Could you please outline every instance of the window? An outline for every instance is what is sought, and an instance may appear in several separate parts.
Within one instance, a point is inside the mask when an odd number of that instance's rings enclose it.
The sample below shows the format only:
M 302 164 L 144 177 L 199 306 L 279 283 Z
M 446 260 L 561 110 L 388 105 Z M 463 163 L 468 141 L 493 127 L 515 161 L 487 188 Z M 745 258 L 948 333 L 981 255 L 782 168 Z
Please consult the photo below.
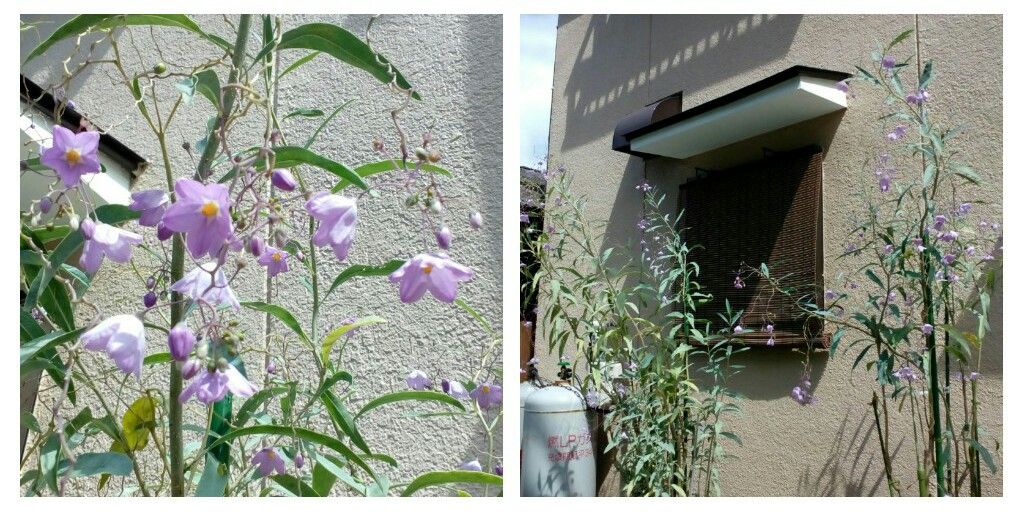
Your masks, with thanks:
M 698 317 L 710 320 L 713 328 L 722 327 L 716 313 L 724 313 L 726 298 L 734 308 L 745 308 L 741 322 L 744 328 L 754 330 L 745 337 L 749 345 L 765 345 L 769 335 L 761 331 L 768 322 L 774 324 L 776 345 L 795 345 L 804 343 L 804 325 L 807 320 L 794 303 L 754 277 L 746 278 L 747 285 L 740 290 L 733 286 L 736 272 L 742 263 L 756 268 L 763 263 L 769 266 L 773 278 L 783 278 L 784 286 L 795 289 L 795 298 L 822 304 L 821 170 L 822 152 L 815 146 L 777 154 L 763 160 L 706 175 L 681 186 L 680 205 L 684 210 L 682 224 L 689 246 L 701 246 L 690 255 L 700 266 L 699 283 L 714 299 L 698 309 Z M 810 336 L 819 337 L 820 328 L 810 327 Z

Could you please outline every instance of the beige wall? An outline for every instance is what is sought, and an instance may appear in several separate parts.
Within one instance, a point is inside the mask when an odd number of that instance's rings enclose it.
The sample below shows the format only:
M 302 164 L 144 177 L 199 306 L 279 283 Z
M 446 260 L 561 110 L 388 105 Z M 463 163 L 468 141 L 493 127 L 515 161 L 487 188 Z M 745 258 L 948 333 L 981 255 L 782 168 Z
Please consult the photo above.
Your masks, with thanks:
M 454 176 L 443 184 L 450 199 L 446 220 L 455 235 L 450 256 L 476 270 L 477 278 L 461 286 L 458 295 L 483 314 L 500 333 L 501 311 L 502 22 L 500 16 L 470 16 L 384 15 L 374 25 L 375 46 L 399 68 L 424 96 L 402 114 L 403 126 L 413 140 L 431 127 L 444 156 L 442 163 Z M 394 285 L 381 278 L 352 281 L 332 296 L 321 315 L 320 337 L 350 316 L 380 315 L 389 323 L 359 331 L 346 350 L 344 369 L 356 375 L 358 392 L 352 409 L 379 395 L 405 388 L 404 376 L 415 367 L 434 377 L 468 378 L 475 373 L 487 337 L 470 315 L 453 305 L 445 305 L 428 296 L 414 305 L 401 305 Z M 352 166 L 377 160 L 370 141 L 380 136 L 397 155 L 397 141 L 388 112 L 401 102 L 370 75 L 322 55 L 285 78 L 281 86 L 279 114 L 316 106 L 327 113 L 344 101 L 359 98 L 323 132 L 313 150 Z M 398 470 L 377 466 L 396 484 L 426 471 L 452 469 L 485 445 L 480 429 L 470 419 L 404 417 L 411 407 L 398 405 L 369 414 L 360 429 L 372 448 L 399 460 Z M 322 281 L 328 282 L 350 264 L 378 264 L 393 258 L 408 258 L 425 247 L 419 218 L 404 209 L 399 194 L 361 202 L 358 235 L 347 262 L 339 263 L 328 249 L 319 251 Z M 94 68 L 74 82 L 68 94 L 79 109 L 153 164 L 137 183 L 136 189 L 166 188 L 158 144 L 136 112 L 127 89 L 113 83 L 106 70 Z M 167 63 L 192 64 L 221 57 L 215 48 L 178 29 L 156 28 L 154 43 L 148 29 L 132 28 L 133 46 L 127 34 L 120 35 L 129 72 L 148 69 L 161 59 Z M 128 269 L 107 262 L 99 272 L 89 296 L 92 302 L 110 313 L 139 310 L 144 286 Z M 183 108 L 170 134 L 172 169 L 184 177 L 194 170 L 194 162 L 180 144 L 200 140 L 213 110 L 200 96 Z M 273 299 L 307 322 L 312 302 L 299 278 L 300 266 L 276 281 Z M 278 365 L 305 386 L 315 380 L 312 358 L 293 339 L 283 366 L 280 345 L 274 347 Z M 43 87 L 60 79 L 60 62 L 72 49 L 63 43 L 22 70 Z M 284 28 L 322 21 L 338 24 L 362 37 L 369 17 L 364 15 L 284 15 Z M 26 17 L 44 22 L 38 31 L 22 31 L 22 58 L 65 17 Z M 236 289 L 241 300 L 261 300 L 263 276 L 252 272 L 240 277 Z M 306 141 L 321 119 L 289 118 L 285 130 L 292 140 Z M 200 26 L 221 36 L 233 34 L 219 15 L 194 16 Z M 246 311 L 242 319 L 250 342 L 262 337 L 263 315 Z M 233 136 L 235 148 L 258 141 L 263 127 L 256 124 Z M 166 369 L 145 369 L 144 386 L 167 387 Z M 306 171 L 318 190 L 330 189 L 334 176 L 320 171 Z M 205 424 L 204 408 L 193 401 L 186 406 L 187 422 Z M 262 354 L 245 355 L 246 364 L 262 386 Z M 36 411 L 43 423 L 54 391 L 46 386 Z M 472 232 L 466 219 L 471 210 L 482 211 L 485 229 Z M 149 335 L 149 353 L 166 349 L 162 335 Z M 73 492 L 95 493 L 95 479 L 83 479 Z M 259 52 L 260 25 L 255 17 L 250 52 Z M 144 460 L 146 473 L 155 476 L 160 465 L 153 455 Z M 289 50 L 281 62 L 284 67 L 305 54 Z M 89 354 L 93 371 L 110 363 Z M 135 254 L 142 270 L 152 267 L 144 253 Z M 331 429 L 326 416 L 317 416 L 319 430 Z M 155 233 L 146 230 L 147 243 L 156 245 Z M 296 215 L 295 228 L 305 228 L 306 220 Z M 84 397 L 78 404 L 98 407 L 95 401 Z M 185 443 L 199 439 L 197 433 L 187 432 Z M 110 48 L 99 46 L 98 57 L 107 56 Z M 109 446 L 97 440 L 97 450 Z
M 852 264 L 832 259 L 842 253 L 849 215 L 855 208 L 854 196 L 875 180 L 860 166 L 882 146 L 882 126 L 876 121 L 882 97 L 858 83 L 848 111 L 781 130 L 767 141 L 741 143 L 685 161 L 659 159 L 647 161 L 611 150 L 612 130 L 621 117 L 667 95 L 683 91 L 682 109 L 688 109 L 798 64 L 847 72 L 866 61 L 876 45 L 915 25 L 915 16 L 769 15 L 588 16 L 562 15 L 558 24 L 548 162 L 553 168 L 563 164 L 574 176 L 575 193 L 590 197 L 589 217 L 609 222 L 602 245 L 609 246 L 634 236 L 642 196 L 633 187 L 644 178 L 671 194 L 695 165 L 724 163 L 748 157 L 764 143 L 783 149 L 790 144 L 818 143 L 825 151 L 823 170 L 825 283 Z M 729 450 L 739 458 L 727 461 L 721 470 L 724 495 L 885 495 L 886 488 L 870 411 L 871 381 L 862 370 L 851 373 L 854 355 L 814 354 L 811 376 L 820 404 L 802 408 L 787 396 L 801 374 L 803 353 L 765 350 L 744 353 L 745 372 L 734 380 L 733 387 L 746 396 L 744 415 L 730 422 L 745 444 Z M 989 176 L 989 183 L 975 190 L 982 219 L 1002 221 L 1002 21 L 1000 16 L 919 16 L 919 44 L 912 39 L 901 47 L 901 59 L 919 52 L 922 60 L 935 59 L 937 73 L 931 91 L 933 108 L 948 125 L 963 123 L 968 130 L 958 145 L 965 159 Z M 986 343 L 981 400 L 982 424 L 1002 443 L 1002 288 L 993 299 L 993 330 Z M 907 495 L 915 489 L 912 436 L 897 430 L 893 437 L 907 437 L 897 448 L 896 469 Z M 987 494 L 1002 495 L 1002 473 L 987 475 L 984 485 Z M 556 360 L 548 355 L 542 375 L 554 377 Z

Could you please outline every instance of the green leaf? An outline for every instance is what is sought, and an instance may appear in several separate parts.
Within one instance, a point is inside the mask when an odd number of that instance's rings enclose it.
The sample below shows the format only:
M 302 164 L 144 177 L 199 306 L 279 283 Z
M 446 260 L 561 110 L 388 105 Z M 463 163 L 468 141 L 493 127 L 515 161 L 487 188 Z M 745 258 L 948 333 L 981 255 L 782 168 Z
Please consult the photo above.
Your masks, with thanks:
M 830 356 L 834 357 L 838 346 L 840 343 L 841 339 L 845 332 L 845 328 L 840 328 L 837 332 L 833 334 L 831 341 L 830 350 Z
M 324 116 L 324 111 L 317 109 L 305 108 L 301 109 L 295 110 L 289 113 L 281 119 L 284 120 L 295 116 L 312 117 L 320 117 Z
M 370 188 L 356 172 L 344 165 L 333 161 L 302 147 L 290 146 L 280 146 L 273 149 L 275 156 L 275 167 L 284 168 L 294 167 L 300 165 L 310 165 L 327 171 L 365 190 Z M 261 167 L 258 162 L 257 167 Z
M 972 184 L 977 185 L 981 183 L 982 177 L 971 167 L 964 164 L 956 164 L 952 166 L 956 175 L 968 181 Z
M 870 269 L 866 269 L 864 272 L 867 277 L 872 281 L 880 288 L 884 290 L 885 287 L 880 278 Z
M 404 498 L 412 495 L 421 489 L 428 487 L 459 483 L 467 483 L 495 485 L 501 487 L 503 481 L 502 477 L 488 473 L 473 471 L 461 471 L 429 472 L 419 476 L 411 482 L 406 487 L 401 494 Z
M 359 432 L 354 418 L 349 412 L 339 397 L 329 390 L 321 393 L 320 398 L 324 406 L 335 425 L 345 434 L 349 437 L 353 444 L 367 454 L 371 453 L 369 446 Z
M 168 363 L 172 360 L 171 352 L 164 351 L 162 352 L 154 353 L 147 356 L 144 359 L 143 365 L 145 366 L 157 364 Z
M 318 497 L 323 496 L 307 484 L 291 475 L 274 475 L 269 477 L 283 489 L 294 496 L 301 497 Z
M 919 88 L 923 90 L 927 88 L 931 82 L 933 78 L 933 61 L 929 59 L 925 63 L 919 79 Z
M 78 455 L 74 464 L 70 469 L 67 476 L 74 477 L 86 477 L 105 474 L 115 476 L 126 476 L 132 473 L 132 463 L 129 457 L 123 453 L 105 452 L 103 453 L 86 453 Z
M 334 484 L 337 478 L 323 463 L 317 462 L 314 466 L 312 472 L 312 488 L 317 494 L 325 496 L 329 495 L 330 491 Z
M 277 386 L 266 388 L 255 393 L 246 400 L 240 408 L 234 418 L 234 427 L 238 428 L 243 427 L 260 405 L 276 396 L 289 392 L 288 387 Z
M 51 491 L 56 495 L 58 491 L 58 466 L 61 453 L 61 447 L 59 438 L 57 434 L 53 432 L 43 445 L 39 454 L 39 463 L 41 476 Z
M 221 444 L 242 437 L 252 435 L 276 435 L 288 438 L 299 438 L 331 449 L 340 454 L 379 482 L 377 474 L 356 454 L 338 439 L 306 429 L 297 427 L 273 425 L 255 425 L 255 426 L 233 430 L 216 440 L 213 445 Z
M 51 47 L 62 40 L 85 33 L 109 29 L 113 27 L 138 25 L 179 27 L 197 34 L 226 50 L 230 48 L 229 44 L 222 39 L 204 32 L 191 19 L 184 15 L 168 14 L 87 14 L 74 17 L 56 30 L 44 41 L 37 46 L 26 58 L 24 64 L 44 53 Z
M 455 304 L 471 315 L 484 329 L 489 334 L 494 334 L 493 328 L 478 312 L 462 299 L 455 299 Z
M 350 32 L 340 27 L 324 23 L 314 23 L 301 26 L 283 33 L 277 50 L 294 49 L 304 49 L 324 52 L 343 62 L 366 71 L 383 83 L 391 83 L 393 73 L 396 84 L 403 89 L 412 88 L 404 76 L 381 55 L 373 52 L 367 44 Z M 420 94 L 413 92 L 412 97 L 417 100 L 421 100 Z
M 210 101 L 214 107 L 219 109 L 220 105 L 220 96 L 221 88 L 218 76 L 214 70 L 210 69 L 206 69 L 192 76 L 195 80 L 195 91 L 202 95 Z
M 890 42 L 886 49 L 891 49 L 900 43 L 912 34 L 913 34 L 914 30 L 912 29 L 908 29 L 900 34 Z
M 125 445 L 129 451 L 140 451 L 148 444 L 150 429 L 156 427 L 155 408 L 155 402 L 150 396 L 143 396 L 136 400 L 126 411 L 122 419 L 122 426 Z
M 370 316 L 361 318 L 351 323 L 343 325 L 333 330 L 325 336 L 321 348 L 321 359 L 324 365 L 328 364 L 329 357 L 333 346 L 341 337 L 350 332 L 361 327 L 375 324 L 386 323 L 386 320 L 377 316 Z
M 281 73 L 278 77 L 278 80 L 308 62 L 317 57 L 321 53 L 318 51 L 314 51 L 301 58 L 290 65 L 285 69 Z
M 76 340 L 86 328 L 80 328 L 71 332 L 58 331 L 54 331 L 41 337 L 32 340 L 24 344 L 20 348 L 20 364 L 24 364 L 30 359 L 36 356 L 40 351 L 48 346 L 56 346 L 71 341 Z
M 372 410 L 383 405 L 397 402 L 408 401 L 431 401 L 440 402 L 454 407 L 465 412 L 465 407 L 456 399 L 444 393 L 427 391 L 401 391 L 382 396 L 372 400 L 365 405 L 356 415 L 357 419 Z
M 975 336 L 966 334 L 958 329 L 954 325 L 948 324 L 944 324 L 937 326 L 949 335 L 952 341 L 946 344 L 947 348 L 956 358 L 962 362 L 967 362 L 971 356 L 971 349 L 976 347 L 976 339 L 972 340 Z
M 241 305 L 255 310 L 264 312 L 273 315 L 287 327 L 294 332 L 308 345 L 312 348 L 312 343 L 301 327 L 297 319 L 287 310 L 280 306 L 257 301 L 251 301 L 247 302 L 242 302 Z
M 361 165 L 354 170 L 362 178 L 381 173 L 402 171 L 402 159 L 396 158 L 397 159 L 385 160 Z M 435 165 L 427 163 L 423 163 L 419 165 L 419 170 L 442 175 L 448 177 L 452 176 L 450 172 L 445 169 Z M 331 191 L 335 193 L 352 184 L 344 179 L 333 186 Z
M 226 467 L 222 468 L 220 463 L 211 455 L 207 454 L 205 457 L 205 466 L 196 490 L 195 496 L 200 497 L 223 497 L 227 486 L 228 480 Z
M 361 277 L 382 276 L 389 275 L 403 265 L 404 261 L 395 259 L 381 265 L 361 265 L 359 264 L 348 267 L 337 276 L 323 297 L 325 301 L 329 295 L 342 284 L 353 277 Z
M 337 106 L 319 125 L 312 135 L 308 138 L 303 147 L 307 149 L 311 147 L 322 130 L 346 107 L 356 101 L 356 99 L 352 99 L 344 102 Z
M 979 455 L 983 461 L 993 474 L 997 472 L 997 468 L 990 453 L 986 448 L 976 441 L 970 438 L 969 441 L 971 448 L 978 452 Z

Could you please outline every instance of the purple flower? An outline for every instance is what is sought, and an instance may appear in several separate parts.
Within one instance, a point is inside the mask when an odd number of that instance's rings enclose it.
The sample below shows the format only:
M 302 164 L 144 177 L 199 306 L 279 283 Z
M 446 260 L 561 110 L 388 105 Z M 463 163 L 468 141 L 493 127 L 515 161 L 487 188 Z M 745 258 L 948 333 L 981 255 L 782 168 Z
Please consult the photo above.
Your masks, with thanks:
M 844 80 L 845 81 L 840 81 L 835 84 L 836 89 L 849 95 L 850 90 L 848 82 Z
M 794 386 L 789 397 L 803 406 L 811 405 L 817 402 L 817 398 L 813 396 L 810 390 L 811 384 L 809 379 L 805 376 L 798 385 Z
M 767 346 L 772 347 L 776 344 L 775 343 L 774 335 L 770 336 L 766 343 Z
M 652 190 L 654 188 L 647 182 L 645 178 L 641 183 L 636 186 L 636 189 L 642 192 L 646 193 Z
M 889 133 L 886 134 L 886 138 L 891 141 L 896 141 L 902 139 L 906 135 L 907 131 L 907 126 L 901 124 L 897 124 Z
M 914 93 L 907 95 L 906 98 L 907 103 L 912 104 L 916 104 L 919 106 L 930 99 L 929 93 L 925 90 L 921 89 Z
M 451 303 L 456 299 L 458 282 L 471 280 L 474 275 L 473 270 L 452 261 L 445 254 L 418 254 L 404 264 L 387 278 L 392 282 L 399 283 L 399 290 L 400 300 L 404 303 L 416 302 L 428 291 L 436 298 L 442 302 Z
M 470 395 L 463 384 L 459 381 L 443 378 L 441 382 L 441 387 L 443 392 L 457 399 L 464 400 L 470 399 Z
M 884 193 L 889 191 L 891 187 L 891 178 L 889 174 L 885 173 L 878 175 L 879 179 L 879 185 L 880 191 Z
M 588 390 L 588 391 L 585 397 L 585 402 L 589 408 L 595 409 L 599 406 L 600 400 L 598 392 L 592 388 Z
M 910 365 L 906 365 L 893 372 L 894 377 L 908 383 L 915 381 L 919 378 Z
M 831 289 L 827 289 L 824 293 L 824 297 L 826 301 L 830 301 L 836 299 L 837 296 L 835 292 Z
M 289 271 L 287 260 L 289 256 L 288 252 L 269 246 L 268 245 L 256 261 L 260 264 L 268 267 L 268 275 L 273 278 L 280 273 Z
M 773 333 L 774 331 L 774 325 L 770 323 L 765 326 L 765 331 L 769 333 Z
M 266 361 L 265 369 L 267 373 L 272 375 L 276 373 L 277 369 L 276 363 L 275 363 L 273 359 L 268 359 L 267 363 Z
M 936 215 L 934 221 L 934 228 L 937 230 L 942 230 L 943 227 L 948 221 L 947 217 L 943 215 Z
M 141 226 L 154 227 L 159 224 L 164 213 L 166 206 L 171 200 L 165 191 L 157 189 L 137 192 L 131 194 L 132 202 L 128 208 L 141 213 L 138 221 Z
M 256 466 L 257 470 L 262 477 L 267 477 L 272 475 L 275 471 L 279 474 L 284 475 L 286 470 L 284 461 L 281 455 L 276 452 L 274 448 L 267 448 L 260 449 L 252 458 L 252 464 Z
M 943 256 L 942 261 L 943 263 L 947 265 L 951 265 L 956 261 L 956 257 L 953 253 L 948 253 Z
M 472 211 L 469 216 L 469 223 L 470 227 L 474 229 L 478 229 L 482 228 L 483 224 L 482 214 L 478 211 Z
M 208 262 L 192 270 L 181 279 L 170 286 L 171 290 L 176 291 L 193 300 L 202 300 L 215 306 L 226 304 L 236 309 L 240 309 L 240 304 L 229 285 L 223 270 L 217 267 L 216 263 Z
M 423 371 L 417 370 L 412 370 L 406 378 L 406 382 L 409 388 L 413 390 L 426 390 L 430 388 L 432 384 L 431 380 Z
M 503 476 L 503 466 L 499 464 L 494 467 L 494 471 L 496 475 L 501 476 Z
M 52 208 L 53 202 L 48 196 L 45 196 L 39 200 L 39 209 L 40 213 L 44 214 L 48 214 Z
M 187 360 L 196 343 L 196 337 L 185 323 L 180 322 L 171 329 L 168 334 L 168 344 L 173 359 L 180 362 Z
M 162 222 L 157 225 L 157 238 L 161 241 L 165 241 L 173 236 L 173 231 L 166 227 Z
M 959 233 L 954 230 L 950 230 L 942 233 L 938 236 L 941 241 L 949 243 L 954 241 L 959 238 Z
M 94 223 L 88 218 L 82 222 L 80 227 L 86 239 L 80 259 L 80 264 L 85 271 L 91 274 L 97 272 L 105 256 L 116 263 L 127 263 L 131 258 L 132 251 L 131 246 L 143 242 L 142 236 L 104 223 Z
M 926 249 L 923 244 L 923 239 L 919 237 L 914 237 L 911 241 L 915 248 L 918 253 L 922 252 Z
M 737 289 L 741 289 L 745 287 L 745 283 L 744 282 L 738 274 L 735 278 L 734 283 L 734 288 Z
M 301 452 L 297 452 L 294 458 L 293 459 L 294 465 L 295 465 L 297 469 L 301 469 L 304 465 L 304 458 Z
M 97 155 L 100 136 L 98 132 L 88 131 L 76 134 L 70 130 L 56 124 L 53 128 L 52 146 L 42 151 L 40 158 L 40 162 L 56 171 L 66 187 L 73 187 L 79 184 L 82 175 L 99 172 L 101 168 Z
M 495 407 L 500 407 L 502 402 L 502 387 L 497 384 L 484 383 L 476 387 L 470 392 L 470 396 L 476 401 L 480 408 L 486 410 Z
M 526 212 L 521 212 L 520 215 L 520 223 L 529 223 L 529 216 Z
M 894 68 L 896 64 L 896 58 L 888 55 L 881 58 L 881 65 L 882 69 L 891 72 Z
M 894 245 L 892 244 L 886 244 L 884 247 L 884 252 L 887 254 L 892 254 L 894 250 Z
M 435 233 L 436 240 L 439 247 L 444 250 L 448 250 L 450 247 L 452 238 L 452 234 L 450 230 L 447 226 L 443 226 L 439 229 Z
M 297 182 L 289 170 L 288 169 L 273 169 L 271 173 L 271 182 L 274 186 L 283 191 L 290 192 L 296 188 Z
M 466 471 L 476 471 L 478 472 L 482 471 L 482 466 L 478 459 L 474 459 L 469 461 L 465 462 L 458 467 L 458 469 Z
M 190 358 L 181 364 L 182 378 L 188 380 L 192 378 L 202 370 L 202 363 L 198 359 Z
M 156 305 L 157 301 L 157 295 L 154 291 L 149 291 L 144 295 L 143 300 L 144 306 L 147 308 L 151 308 Z
M 339 261 L 345 260 L 355 237 L 358 217 L 355 199 L 343 196 L 320 192 L 307 201 L 305 206 L 311 217 L 319 222 L 319 226 L 311 241 L 317 246 L 325 246 L 330 245 Z
M 246 247 L 247 251 L 255 257 L 259 257 L 263 255 L 265 248 L 264 241 L 258 236 L 254 235 L 247 240 Z
M 186 233 L 186 244 L 193 258 L 198 259 L 207 254 L 215 258 L 225 243 L 230 240 L 233 234 L 233 225 L 231 220 L 229 194 L 227 186 L 215 183 L 208 185 L 189 179 L 178 179 L 175 184 L 176 201 L 167 208 L 161 221 L 170 231 Z
M 744 330 L 742 326 L 743 325 L 738 324 L 733 328 L 733 332 L 736 333 L 742 333 Z
M 248 380 L 230 363 L 224 362 L 224 368 L 205 369 L 183 390 L 179 398 L 182 403 L 187 402 L 194 394 L 196 399 L 205 404 L 211 404 L 221 400 L 228 391 L 237 396 L 246 397 L 250 396 L 256 391 L 256 387 Z
M 121 371 L 135 375 L 140 380 L 145 350 L 145 330 L 142 322 L 135 315 L 117 315 L 104 320 L 88 331 L 82 334 L 79 341 L 86 350 L 98 352 L 106 352 L 115 363 Z
M 890 291 L 887 295 L 887 300 L 889 303 L 893 303 L 896 301 L 897 297 L 897 293 L 894 291 Z

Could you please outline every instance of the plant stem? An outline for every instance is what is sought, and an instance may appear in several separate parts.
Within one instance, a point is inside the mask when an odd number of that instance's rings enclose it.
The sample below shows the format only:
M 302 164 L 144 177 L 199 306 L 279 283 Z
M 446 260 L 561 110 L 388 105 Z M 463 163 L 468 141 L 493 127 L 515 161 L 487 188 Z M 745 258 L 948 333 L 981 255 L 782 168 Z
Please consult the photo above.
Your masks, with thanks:
M 877 434 L 878 434 L 888 486 L 890 496 L 895 496 L 899 495 L 899 489 L 893 477 L 891 463 L 885 439 L 882 432 L 878 404 L 878 398 L 877 393 L 873 393 L 873 397 L 871 403 L 874 413 Z

